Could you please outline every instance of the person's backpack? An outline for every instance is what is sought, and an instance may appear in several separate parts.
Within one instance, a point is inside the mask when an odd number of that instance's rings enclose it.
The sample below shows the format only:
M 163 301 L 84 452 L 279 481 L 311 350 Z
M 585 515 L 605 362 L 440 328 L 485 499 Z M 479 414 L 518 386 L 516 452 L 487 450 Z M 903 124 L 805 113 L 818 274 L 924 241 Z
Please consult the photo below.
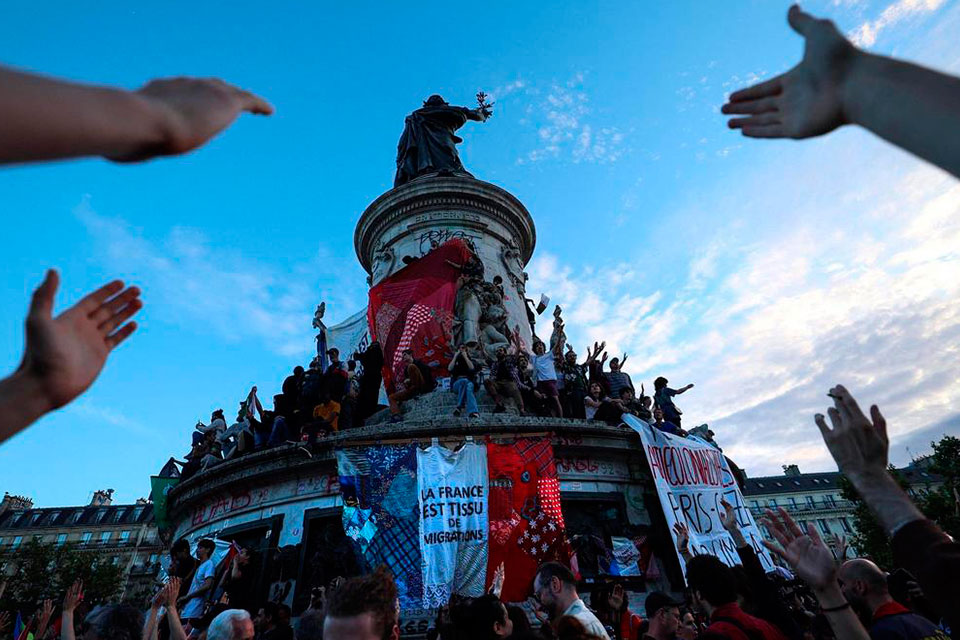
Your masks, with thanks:
M 434 390 L 436 388 L 437 384 L 433 376 L 432 368 L 425 363 L 419 360 L 414 360 L 414 363 L 419 370 L 424 381 L 423 391 L 426 392 Z

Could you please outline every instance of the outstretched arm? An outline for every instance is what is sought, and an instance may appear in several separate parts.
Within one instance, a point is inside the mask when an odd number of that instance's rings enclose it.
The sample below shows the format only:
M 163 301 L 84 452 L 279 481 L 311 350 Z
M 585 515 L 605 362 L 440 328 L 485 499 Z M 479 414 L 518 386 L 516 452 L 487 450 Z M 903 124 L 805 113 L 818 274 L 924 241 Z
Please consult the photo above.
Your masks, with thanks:
M 960 79 L 896 59 L 870 54 L 855 47 L 843 37 L 831 21 L 817 19 L 793 5 L 788 12 L 788 24 L 807 41 L 802 61 L 791 70 L 770 80 L 734 93 L 723 107 L 723 113 L 745 115 L 729 121 L 730 128 L 739 128 L 747 137 L 800 139 L 826 134 L 844 124 L 858 124 L 896 145 L 960 177 Z
M 870 636 L 845 598 L 837 581 L 838 568 L 829 549 L 824 545 L 812 523 L 807 523 L 807 530 L 803 531 L 783 508 L 779 508 L 777 513 L 767 509 L 763 522 L 777 542 L 762 541 L 766 547 L 789 563 L 799 577 L 811 587 L 836 637 L 851 640 L 868 640 Z
M 62 608 L 61 621 L 61 629 L 60 640 L 75 640 L 74 617 L 74 611 L 76 607 L 84 598 L 82 580 L 77 579 L 68 589 L 65 595 Z
M 125 288 L 121 281 L 114 281 L 93 292 L 57 317 L 52 316 L 54 297 L 60 280 L 56 271 L 51 270 L 33 296 L 26 321 L 26 346 L 23 359 L 17 371 L 0 382 L 0 443 L 12 436 L 46 413 L 67 404 L 87 389 L 100 373 L 110 352 L 135 330 L 136 322 L 125 322 L 142 307 L 137 286 Z
M 216 79 L 182 78 L 155 80 L 135 92 L 113 88 L 79 84 L 0 67 L 0 164 L 86 156 L 102 156 L 116 161 L 129 162 L 146 160 L 156 156 L 181 154 L 200 146 L 229 125 L 244 111 L 266 115 L 272 113 L 272 107 L 261 98 Z

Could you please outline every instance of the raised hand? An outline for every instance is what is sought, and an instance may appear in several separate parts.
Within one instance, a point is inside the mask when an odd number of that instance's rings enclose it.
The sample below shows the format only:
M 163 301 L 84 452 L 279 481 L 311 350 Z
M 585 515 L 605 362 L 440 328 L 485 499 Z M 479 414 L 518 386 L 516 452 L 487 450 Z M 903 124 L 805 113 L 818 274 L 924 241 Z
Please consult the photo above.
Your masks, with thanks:
M 743 114 L 747 117 L 732 118 L 728 124 L 731 128 L 739 128 L 745 136 L 761 138 L 805 138 L 825 134 L 850 121 L 849 115 L 844 110 L 844 85 L 857 58 L 862 53 L 845 39 L 831 21 L 816 19 L 793 4 L 788 11 L 788 21 L 793 30 L 805 38 L 805 49 L 802 61 L 790 70 L 772 79 L 733 93 L 721 111 L 726 114 Z
M 166 584 L 164 592 L 164 604 L 170 609 L 175 609 L 177 604 L 177 599 L 181 585 L 181 581 L 179 577 L 171 577 Z
M 806 582 L 816 591 L 821 591 L 836 584 L 837 567 L 833 555 L 823 542 L 812 523 L 807 523 L 807 529 L 805 533 L 782 507 L 776 513 L 768 509 L 762 521 L 777 542 L 763 540 L 763 544 L 771 551 L 783 558 L 794 570 L 798 576 Z
M 41 610 L 35 635 L 35 637 L 39 639 L 43 637 L 46 631 L 53 613 L 54 607 L 53 603 L 51 599 L 45 599 L 42 604 Z
M 622 584 L 618 583 L 614 585 L 608 598 L 608 603 L 613 611 L 619 611 L 623 603 L 624 597 L 624 592 Z
M 827 447 L 842 473 L 847 476 L 856 484 L 865 479 L 881 477 L 886 475 L 889 445 L 885 420 L 876 405 L 870 406 L 871 419 L 865 416 L 852 396 L 842 385 L 837 385 L 828 393 L 834 400 L 835 406 L 827 409 L 833 428 L 827 427 L 823 414 L 816 414 L 815 421 L 820 430 Z
M 845 536 L 835 533 L 828 536 L 827 542 L 829 546 L 835 549 L 836 558 L 838 563 L 842 563 L 846 558 L 847 542 Z
M 63 603 L 63 609 L 64 613 L 72 614 L 76 607 L 84 599 L 83 586 L 83 582 L 81 579 L 77 579 L 68 589 L 65 595 Z
M 721 502 L 722 509 L 718 514 L 722 526 L 729 532 L 739 531 L 739 525 L 733 505 L 726 500 L 724 498 Z
M 676 522 L 673 528 L 676 539 L 676 544 L 678 551 L 682 556 L 686 557 L 690 555 L 689 546 L 689 532 L 686 523 Z
M 9 397 L 6 389 L 0 394 L 3 404 L 20 402 L 21 409 L 14 408 L 0 419 L 0 441 L 12 435 L 44 413 L 67 404 L 87 389 L 100 373 L 110 352 L 134 332 L 137 323 L 126 321 L 142 307 L 139 287 L 125 287 L 119 280 L 108 283 L 56 317 L 52 315 L 55 294 L 59 284 L 57 271 L 49 270 L 43 282 L 34 293 L 26 321 L 26 349 L 17 373 L 1 383 L 5 386 L 20 383 L 20 387 L 14 394 L 21 397 Z
M 488 592 L 498 597 L 499 599 L 505 579 L 505 566 L 503 562 L 501 562 L 496 569 Z
M 259 115 L 271 115 L 274 108 L 262 98 L 217 79 L 172 78 L 153 80 L 136 92 L 157 114 L 163 134 L 159 141 L 122 154 L 107 156 L 112 160 L 119 162 L 137 162 L 160 156 L 182 154 L 201 146 L 232 123 L 243 111 Z

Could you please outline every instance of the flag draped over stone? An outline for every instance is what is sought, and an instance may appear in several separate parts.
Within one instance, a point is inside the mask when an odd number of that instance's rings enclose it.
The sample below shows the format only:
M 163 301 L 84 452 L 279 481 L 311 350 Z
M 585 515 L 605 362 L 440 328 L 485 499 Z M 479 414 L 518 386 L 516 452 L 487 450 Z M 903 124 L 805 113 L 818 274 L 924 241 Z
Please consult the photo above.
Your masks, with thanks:
M 445 376 L 452 353 L 451 340 L 458 278 L 461 272 L 458 265 L 463 265 L 471 254 L 463 240 L 452 239 L 383 280 L 369 291 L 368 320 L 372 335 L 380 342 L 384 353 L 383 378 L 388 392 L 393 392 L 397 381 L 403 380 L 402 353 L 406 348 L 413 349 L 414 357 L 432 366 L 437 376 Z
M 344 530 L 368 571 L 384 563 L 393 573 L 399 588 L 401 609 L 435 608 L 446 604 L 452 593 L 473 597 L 481 595 L 489 585 L 497 566 L 504 562 L 506 569 L 502 597 L 505 601 L 524 601 L 529 594 L 537 566 L 551 559 L 570 564 L 571 554 L 565 533 L 553 451 L 549 438 L 520 438 L 510 444 L 467 443 L 457 450 L 446 449 L 436 443 L 422 451 L 415 444 L 360 447 L 337 452 L 342 497 Z

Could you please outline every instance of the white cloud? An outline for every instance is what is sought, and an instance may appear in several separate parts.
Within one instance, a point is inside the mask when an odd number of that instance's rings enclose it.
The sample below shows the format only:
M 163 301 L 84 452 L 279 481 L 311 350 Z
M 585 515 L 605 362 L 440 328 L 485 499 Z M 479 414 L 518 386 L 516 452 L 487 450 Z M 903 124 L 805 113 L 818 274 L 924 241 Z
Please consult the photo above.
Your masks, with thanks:
M 587 94 L 583 89 L 584 74 L 579 73 L 564 84 L 551 84 L 548 90 L 542 91 L 536 87 L 525 87 L 525 98 L 531 101 L 524 108 L 525 115 L 520 124 L 535 127 L 538 143 L 518 159 L 518 164 L 535 163 L 549 158 L 570 160 L 576 163 L 613 163 L 621 158 L 625 150 L 625 135 L 618 127 L 598 123 Z
M 753 473 L 776 473 L 785 461 L 827 470 L 832 465 L 812 423 L 812 414 L 826 408 L 825 390 L 839 381 L 848 385 L 863 401 L 880 403 L 891 425 L 894 460 L 904 462 L 903 444 L 956 414 L 960 398 L 960 370 L 956 364 L 960 346 L 960 184 L 936 170 L 925 166 L 891 181 L 874 174 L 873 188 L 857 187 L 859 175 L 823 175 L 817 192 L 833 203 L 814 214 L 807 210 L 822 206 L 813 193 L 809 201 L 783 202 L 775 214 L 786 223 L 764 231 L 759 224 L 715 230 L 712 239 L 674 270 L 680 284 L 666 289 L 650 285 L 651 275 L 638 266 L 657 261 L 646 248 L 625 263 L 597 264 L 588 274 L 575 271 L 553 256 L 541 255 L 530 264 L 531 288 L 546 291 L 567 312 L 567 333 L 575 347 L 606 339 L 610 353 L 628 352 L 631 356 L 627 367 L 639 383 L 664 374 L 679 386 L 692 381 L 698 385 L 679 402 L 690 426 L 710 421 L 728 453 Z M 808 175 L 826 174 L 830 169 L 795 164 L 792 173 L 772 182 L 768 174 L 756 178 L 773 192 L 794 192 Z M 753 185 L 737 185 L 761 202 L 737 213 L 757 221 L 768 215 Z M 905 157 L 900 165 L 918 166 Z
M 345 317 L 365 304 L 362 287 L 345 287 L 342 282 L 363 282 L 363 277 L 352 271 L 348 274 L 339 272 L 332 261 L 323 259 L 322 249 L 314 259 L 294 264 L 283 272 L 253 261 L 234 248 L 215 246 L 200 231 L 174 226 L 162 242 L 149 241 L 122 219 L 107 217 L 96 212 L 86 197 L 74 211 L 98 247 L 98 252 L 106 264 L 119 275 L 141 286 L 150 314 L 193 330 L 213 333 L 226 342 L 258 341 L 271 351 L 284 356 L 304 356 L 314 349 L 311 321 L 316 304 L 323 298 L 335 318 Z
M 876 19 L 865 21 L 848 34 L 855 45 L 862 47 L 869 47 L 875 44 L 880 33 L 905 19 L 933 12 L 940 8 L 945 0 L 899 0 L 886 7 Z

